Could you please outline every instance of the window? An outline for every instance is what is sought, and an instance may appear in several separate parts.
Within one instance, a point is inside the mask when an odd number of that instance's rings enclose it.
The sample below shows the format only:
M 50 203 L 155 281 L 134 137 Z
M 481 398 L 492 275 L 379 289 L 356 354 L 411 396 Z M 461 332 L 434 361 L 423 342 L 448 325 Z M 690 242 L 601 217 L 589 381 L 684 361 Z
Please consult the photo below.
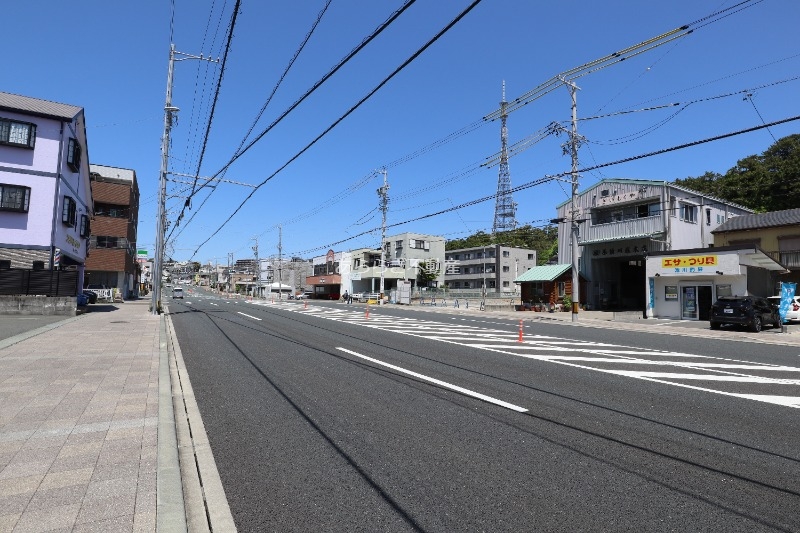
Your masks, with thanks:
M 558 297 L 563 298 L 565 295 L 565 282 L 558 282 Z
M 509 281 L 503 281 L 502 284 L 503 287 L 508 287 L 510 286 Z
M 534 260 L 534 255 L 536 254 L 527 254 L 527 259 L 530 260 Z
M 35 143 L 36 125 L 31 123 L 22 122 L 5 119 L 0 119 L 0 144 L 4 144 L 11 145 L 33 149 Z
M 680 216 L 681 220 L 692 223 L 695 223 L 697 220 L 697 206 L 690 204 L 685 203 L 681 203 L 680 212 Z
M 28 212 L 29 208 L 30 194 L 31 189 L 28 187 L 5 184 L 0 184 L 0 210 L 7 211 Z
M 76 138 L 70 138 L 68 143 L 67 156 L 67 164 L 72 170 L 77 172 L 80 168 L 81 154 L 81 147 Z
M 90 223 L 88 215 L 81 215 L 80 236 L 84 238 L 89 237 L 90 233 Z
M 76 223 L 76 203 L 74 199 L 68 196 L 64 196 L 64 199 L 62 209 L 62 223 L 70 227 L 74 227 Z
M 118 237 L 108 236 L 97 236 L 96 241 L 96 248 L 118 248 Z
M 495 280 L 488 280 L 488 287 L 491 288 L 496 288 L 496 284 Z
M 510 257 L 510 252 L 508 251 L 503 251 L 502 253 L 502 257 Z
M 510 270 L 509 266 L 503 266 L 502 269 L 503 272 L 509 272 Z
M 674 196 L 670 196 L 670 202 L 669 206 L 670 216 L 675 217 L 676 215 L 676 199 Z

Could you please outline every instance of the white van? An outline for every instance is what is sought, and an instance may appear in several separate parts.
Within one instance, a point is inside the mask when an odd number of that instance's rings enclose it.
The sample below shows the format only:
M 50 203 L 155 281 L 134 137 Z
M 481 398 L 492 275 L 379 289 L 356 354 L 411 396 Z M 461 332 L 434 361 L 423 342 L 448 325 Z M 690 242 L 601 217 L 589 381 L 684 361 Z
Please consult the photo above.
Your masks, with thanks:
M 183 299 L 184 295 L 183 294 L 183 288 L 181 287 L 175 287 L 172 292 L 172 296 L 174 299 L 177 298 Z

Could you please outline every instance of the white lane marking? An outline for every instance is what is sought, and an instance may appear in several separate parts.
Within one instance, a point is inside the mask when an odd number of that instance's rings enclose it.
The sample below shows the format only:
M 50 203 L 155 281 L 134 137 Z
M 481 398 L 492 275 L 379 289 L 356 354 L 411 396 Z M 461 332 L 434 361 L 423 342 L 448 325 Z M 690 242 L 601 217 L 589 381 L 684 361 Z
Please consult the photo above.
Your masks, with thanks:
M 376 364 L 390 368 L 397 371 L 441 386 L 484 401 L 521 413 L 529 411 L 528 410 L 513 404 L 488 396 L 433 378 L 395 366 L 341 347 L 337 347 L 337 349 L 357 357 L 367 360 Z
M 252 319 L 259 321 L 263 320 L 261 319 L 241 312 L 236 312 L 239 314 Z
M 213 302 L 210 302 L 210 305 L 216 306 L 219 305 Z

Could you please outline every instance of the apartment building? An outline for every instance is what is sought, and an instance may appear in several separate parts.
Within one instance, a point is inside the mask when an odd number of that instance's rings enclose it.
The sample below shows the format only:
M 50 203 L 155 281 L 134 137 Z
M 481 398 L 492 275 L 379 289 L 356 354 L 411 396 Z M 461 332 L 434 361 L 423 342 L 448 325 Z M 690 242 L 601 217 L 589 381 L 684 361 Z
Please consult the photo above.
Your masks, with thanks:
M 465 290 L 472 291 L 485 289 L 487 293 L 516 293 L 517 287 L 514 282 L 520 275 L 537 265 L 537 259 L 536 250 L 511 247 L 496 244 L 484 246 L 452 250 L 445 252 L 445 285 L 452 290 Z

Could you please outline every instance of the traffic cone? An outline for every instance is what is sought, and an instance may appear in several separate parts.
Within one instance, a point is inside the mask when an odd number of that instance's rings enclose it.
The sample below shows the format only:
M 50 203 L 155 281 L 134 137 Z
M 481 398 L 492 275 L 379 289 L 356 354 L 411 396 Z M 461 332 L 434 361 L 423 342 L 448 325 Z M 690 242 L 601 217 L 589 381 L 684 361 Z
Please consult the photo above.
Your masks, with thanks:
M 367 303 L 365 314 L 365 319 L 369 319 L 369 303 Z
M 523 321 L 521 320 L 519 320 L 519 333 L 518 342 L 523 342 Z

